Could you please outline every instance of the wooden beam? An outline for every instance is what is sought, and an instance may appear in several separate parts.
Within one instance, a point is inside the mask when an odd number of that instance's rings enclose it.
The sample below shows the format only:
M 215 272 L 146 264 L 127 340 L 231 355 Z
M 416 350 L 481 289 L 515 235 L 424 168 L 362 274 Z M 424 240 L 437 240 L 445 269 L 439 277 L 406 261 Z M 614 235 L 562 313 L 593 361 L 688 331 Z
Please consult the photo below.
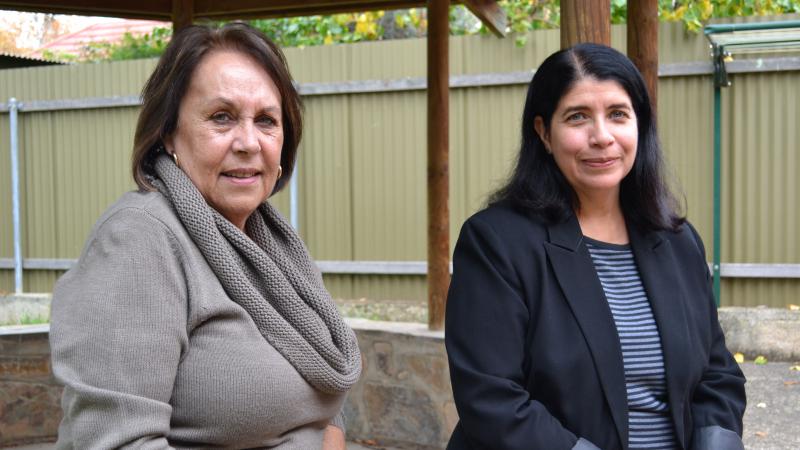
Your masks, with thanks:
M 195 13 L 197 17 L 261 17 L 285 15 L 306 15 L 327 14 L 339 12 L 352 12 L 372 10 L 386 10 L 425 6 L 425 0 L 374 0 L 370 1 L 360 0 L 273 0 L 269 1 L 261 0 L 228 0 L 224 2 L 217 0 L 195 0 Z
M 427 168 L 428 252 L 428 325 L 431 330 L 441 330 L 444 326 L 445 305 L 450 281 L 449 266 L 450 259 L 449 236 L 449 85 L 449 0 L 428 0 L 427 69 L 428 82 L 427 99 Z
M 583 42 L 591 42 L 610 46 L 610 0 L 561 0 L 561 48 L 567 48 Z
M 120 0 L 112 2 L 100 0 L 73 0 L 56 2 L 45 0 L 34 0 L 16 1 L 0 0 L 0 9 L 4 10 L 79 15 L 102 16 L 135 19 L 169 20 L 171 13 L 171 0 Z
M 658 60 L 658 0 L 636 0 L 628 3 L 627 18 L 627 54 L 641 72 L 647 86 L 651 101 L 654 120 L 656 116 L 657 104 Z
M 507 19 L 505 11 L 499 5 L 495 0 L 463 0 L 466 7 L 477 17 L 498 37 L 506 37 Z
M 176 32 L 193 24 L 194 17 L 194 0 L 172 0 L 172 12 L 173 32 Z

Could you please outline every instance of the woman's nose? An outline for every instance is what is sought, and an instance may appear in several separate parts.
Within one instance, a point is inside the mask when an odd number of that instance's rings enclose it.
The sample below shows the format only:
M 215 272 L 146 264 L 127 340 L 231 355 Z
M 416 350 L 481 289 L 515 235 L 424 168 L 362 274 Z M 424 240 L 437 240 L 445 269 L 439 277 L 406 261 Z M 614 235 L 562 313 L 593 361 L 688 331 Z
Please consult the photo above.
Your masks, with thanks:
M 243 152 L 250 153 L 257 152 L 261 150 L 256 127 L 254 123 L 246 120 L 239 124 L 237 128 L 237 134 L 234 140 L 233 146 L 233 150 L 237 152 Z
M 610 145 L 614 142 L 614 137 L 604 121 L 600 120 L 596 121 L 591 133 L 590 138 L 590 145 L 599 147 L 604 148 Z

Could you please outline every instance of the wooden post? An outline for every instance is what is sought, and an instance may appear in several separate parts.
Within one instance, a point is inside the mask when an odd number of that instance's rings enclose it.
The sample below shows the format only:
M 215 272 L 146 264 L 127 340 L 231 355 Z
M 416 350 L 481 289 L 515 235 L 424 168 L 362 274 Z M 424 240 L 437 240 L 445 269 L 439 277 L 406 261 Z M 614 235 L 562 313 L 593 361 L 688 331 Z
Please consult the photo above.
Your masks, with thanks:
M 175 33 L 193 23 L 194 9 L 194 0 L 172 0 L 172 11 L 173 33 Z
M 641 72 L 646 83 L 650 97 L 653 111 L 653 117 L 656 118 L 657 98 L 658 66 L 658 0 L 636 0 L 628 3 L 627 18 L 627 54 Z
M 561 0 L 561 49 L 567 48 L 583 42 L 591 42 L 610 46 L 610 0 Z
M 428 82 L 427 93 L 428 120 L 427 127 L 427 164 L 428 250 L 428 325 L 431 330 L 443 330 L 446 298 L 450 280 L 449 217 L 449 75 L 449 0 L 428 0 L 427 75 Z

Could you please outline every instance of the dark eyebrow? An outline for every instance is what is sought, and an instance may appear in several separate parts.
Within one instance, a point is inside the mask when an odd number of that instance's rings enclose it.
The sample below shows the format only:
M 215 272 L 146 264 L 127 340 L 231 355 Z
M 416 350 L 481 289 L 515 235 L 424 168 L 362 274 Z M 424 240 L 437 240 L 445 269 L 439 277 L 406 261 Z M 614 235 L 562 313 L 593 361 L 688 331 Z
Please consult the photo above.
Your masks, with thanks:
M 235 103 L 229 99 L 224 97 L 216 97 L 211 100 L 211 103 L 221 103 L 229 108 L 235 108 Z M 276 114 L 281 112 L 280 106 L 272 105 L 274 106 L 269 106 L 262 109 L 260 113 L 265 113 Z
M 212 103 L 221 103 L 227 106 L 233 106 L 233 102 L 230 100 L 224 97 L 216 97 L 211 100 Z
M 625 103 L 616 103 L 618 104 L 614 104 L 610 105 L 608 109 L 624 109 L 631 110 L 632 108 L 629 104 Z
M 261 111 L 264 113 L 268 113 L 277 114 L 281 112 L 281 108 L 278 106 L 270 106 L 265 108 Z

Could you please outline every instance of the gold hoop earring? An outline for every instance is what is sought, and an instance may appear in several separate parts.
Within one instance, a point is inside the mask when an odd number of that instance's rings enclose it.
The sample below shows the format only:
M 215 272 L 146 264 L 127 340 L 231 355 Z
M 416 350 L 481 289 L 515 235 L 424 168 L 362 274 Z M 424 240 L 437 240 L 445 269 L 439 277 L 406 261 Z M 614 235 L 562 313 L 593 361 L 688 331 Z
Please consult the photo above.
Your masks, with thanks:
M 276 180 L 279 180 L 282 176 L 282 168 L 279 164 L 278 168 L 278 172 Z
M 179 166 L 178 157 L 177 155 L 174 151 L 171 155 L 172 156 L 174 161 L 176 165 L 176 166 L 181 167 Z

